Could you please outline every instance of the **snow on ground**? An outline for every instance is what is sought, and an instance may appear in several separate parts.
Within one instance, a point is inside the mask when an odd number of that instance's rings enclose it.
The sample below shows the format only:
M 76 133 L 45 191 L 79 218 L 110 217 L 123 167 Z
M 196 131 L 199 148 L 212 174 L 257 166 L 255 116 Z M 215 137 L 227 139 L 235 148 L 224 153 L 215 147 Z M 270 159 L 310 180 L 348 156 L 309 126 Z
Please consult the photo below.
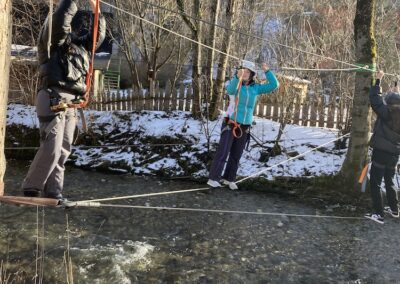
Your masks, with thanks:
M 189 150 L 174 158 L 156 154 L 152 155 L 147 154 L 149 162 L 144 168 L 142 160 L 138 168 L 136 161 L 143 159 L 143 153 L 127 151 L 121 148 L 109 149 L 104 154 L 99 148 L 89 149 L 76 147 L 74 155 L 78 157 L 75 161 L 76 166 L 82 166 L 89 163 L 95 156 L 98 161 L 100 155 L 102 162 L 112 162 L 114 169 L 116 161 L 127 164 L 131 168 L 133 173 L 140 174 L 150 174 L 156 170 L 168 169 L 174 171 L 178 175 L 184 173 L 177 161 L 181 159 L 186 159 L 192 162 L 198 162 L 197 156 L 207 152 L 207 136 L 204 129 L 208 130 L 212 147 L 216 146 L 219 140 L 221 120 L 211 122 L 194 120 L 188 112 L 176 111 L 169 114 L 161 111 L 127 112 L 129 111 L 105 112 L 85 110 L 88 125 L 95 132 L 102 135 L 118 135 L 122 133 L 137 134 L 141 137 L 167 137 L 193 143 Z M 290 153 L 302 153 L 336 138 L 337 130 L 312 127 L 306 127 L 295 125 L 287 125 L 280 143 L 284 150 L 284 154 L 269 159 L 267 163 L 259 161 L 261 154 L 264 150 L 251 139 L 249 147 L 249 151 L 245 151 L 240 162 L 238 176 L 249 176 L 264 170 L 269 167 L 287 160 Z M 270 179 L 277 176 L 289 176 L 293 177 L 306 176 L 316 176 L 334 174 L 340 169 L 345 156 L 346 150 L 335 150 L 332 142 L 321 150 L 309 153 L 304 158 L 293 160 L 284 164 L 265 171 L 264 176 Z M 22 105 L 13 104 L 8 106 L 7 125 L 18 124 L 33 128 L 38 126 L 34 107 L 29 107 Z M 279 124 L 273 121 L 255 117 L 255 124 L 250 132 L 261 141 L 273 140 L 277 135 L 279 128 Z M 205 165 L 192 175 L 199 177 L 206 177 L 208 173 Z M 126 144 L 131 144 L 135 141 L 126 141 Z M 270 146 L 273 144 L 264 144 Z

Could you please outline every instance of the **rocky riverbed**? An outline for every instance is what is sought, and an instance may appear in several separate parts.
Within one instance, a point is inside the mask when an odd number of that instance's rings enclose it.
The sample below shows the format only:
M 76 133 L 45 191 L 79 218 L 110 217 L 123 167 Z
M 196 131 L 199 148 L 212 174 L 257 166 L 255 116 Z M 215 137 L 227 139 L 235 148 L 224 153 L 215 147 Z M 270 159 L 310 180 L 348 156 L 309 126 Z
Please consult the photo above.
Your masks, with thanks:
M 320 201 L 308 202 L 313 197 L 303 200 L 296 196 L 274 194 L 260 188 L 256 190 L 244 189 L 234 192 L 224 189 L 141 198 L 104 203 L 145 206 L 143 209 L 108 207 L 72 209 L 21 207 L 0 204 L 1 219 L 0 228 L 0 257 L 8 275 L 18 283 L 32 283 L 35 276 L 36 264 L 42 265 L 44 272 L 37 275 L 46 283 L 67 283 L 66 269 L 63 263 L 64 253 L 69 252 L 72 263 L 72 271 L 75 283 L 397 283 L 400 276 L 399 238 L 396 237 L 400 228 L 399 220 L 386 218 L 384 226 L 364 219 L 339 219 L 304 216 L 295 217 L 288 214 L 360 217 L 366 209 L 350 205 L 325 203 Z M 203 187 L 192 182 L 165 180 L 149 176 L 113 175 L 68 167 L 65 186 L 65 195 L 74 200 L 78 200 L 160 192 Z M 9 160 L 6 177 L 6 194 L 20 194 L 19 188 L 29 163 Z M 41 236 L 38 249 L 44 257 L 35 262 L 37 235 Z M 205 211 L 208 209 L 238 211 L 234 214 Z M 172 210 L 145 209 L 151 206 L 166 206 Z M 201 211 L 177 211 L 172 208 L 193 208 Z M 242 212 L 272 213 L 277 215 L 246 214 Z

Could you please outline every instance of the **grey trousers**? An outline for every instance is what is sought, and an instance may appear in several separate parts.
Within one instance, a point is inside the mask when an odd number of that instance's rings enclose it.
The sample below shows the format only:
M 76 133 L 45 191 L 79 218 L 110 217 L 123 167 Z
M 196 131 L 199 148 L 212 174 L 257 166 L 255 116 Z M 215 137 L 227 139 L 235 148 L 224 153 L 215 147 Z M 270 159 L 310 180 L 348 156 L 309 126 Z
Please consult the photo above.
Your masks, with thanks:
M 70 154 L 73 141 L 74 132 L 77 124 L 76 110 L 71 108 L 64 112 L 55 114 L 50 109 L 50 104 L 49 93 L 45 90 L 40 90 L 36 100 L 36 108 L 39 119 L 40 141 L 40 147 L 30 167 L 22 186 L 23 189 L 36 189 L 42 191 L 44 196 L 49 197 L 54 197 L 61 193 L 63 189 L 65 164 Z M 68 101 L 75 97 L 71 94 L 58 90 L 59 94 Z M 43 121 L 45 117 L 50 118 L 56 115 L 56 124 L 49 129 L 50 121 Z

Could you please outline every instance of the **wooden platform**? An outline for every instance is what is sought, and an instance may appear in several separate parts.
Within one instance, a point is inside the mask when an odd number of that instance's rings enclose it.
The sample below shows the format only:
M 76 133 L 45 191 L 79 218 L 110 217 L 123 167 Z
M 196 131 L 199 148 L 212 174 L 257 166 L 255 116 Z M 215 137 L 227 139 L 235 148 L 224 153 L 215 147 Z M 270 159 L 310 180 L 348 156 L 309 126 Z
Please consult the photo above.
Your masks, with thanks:
M 48 206 L 55 207 L 58 205 L 59 201 L 60 200 L 48 198 L 31 197 L 15 196 L 0 196 L 0 202 L 10 204 L 17 205 L 21 205 L 42 206 Z

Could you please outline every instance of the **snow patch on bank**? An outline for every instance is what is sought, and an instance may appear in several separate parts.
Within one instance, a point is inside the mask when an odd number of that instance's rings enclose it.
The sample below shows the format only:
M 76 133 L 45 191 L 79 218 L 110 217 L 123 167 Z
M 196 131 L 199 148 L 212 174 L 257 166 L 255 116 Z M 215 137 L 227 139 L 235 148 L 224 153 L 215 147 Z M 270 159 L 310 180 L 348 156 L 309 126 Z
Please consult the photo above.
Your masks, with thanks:
M 74 146 L 73 161 L 76 166 L 89 166 L 94 169 L 100 165 L 109 164 L 112 170 L 140 174 L 158 174 L 165 170 L 168 176 L 175 175 L 185 175 L 185 170 L 182 165 L 195 165 L 191 172 L 193 177 L 206 177 L 208 173 L 209 161 L 202 160 L 208 151 L 208 140 L 210 144 L 210 149 L 215 151 L 220 137 L 221 120 L 208 122 L 193 119 L 189 112 L 177 111 L 168 113 L 161 111 L 147 111 L 133 112 L 125 111 L 105 112 L 85 110 L 85 114 L 88 125 L 92 132 L 101 137 L 107 137 L 110 141 L 99 141 L 107 145 L 117 141 L 122 147 L 110 148 L 94 148 L 90 149 Z M 274 165 L 287 160 L 293 155 L 300 154 L 335 139 L 337 135 L 337 130 L 314 127 L 306 127 L 295 125 L 287 125 L 282 136 L 280 145 L 286 153 L 275 157 L 270 157 L 267 162 L 260 162 L 260 158 L 265 149 L 259 146 L 251 139 L 248 150 L 243 153 L 238 173 L 239 176 L 248 176 L 263 171 L 268 167 L 274 167 L 262 173 L 268 180 L 278 176 L 288 176 L 292 177 L 330 175 L 339 171 L 344 159 L 346 150 L 334 150 L 333 142 L 322 149 L 309 153 L 303 158 L 294 160 L 275 167 Z M 30 128 L 37 128 L 38 124 L 34 107 L 12 104 L 8 106 L 7 125 L 23 125 Z M 261 141 L 268 141 L 276 138 L 279 128 L 279 124 L 273 121 L 256 117 L 251 133 Z M 149 140 L 166 139 L 180 143 L 191 143 L 191 146 L 159 146 L 151 148 Z M 272 143 L 265 143 L 264 146 L 272 146 Z M 209 132 L 209 138 L 205 133 L 205 129 Z M 134 145 L 134 147 L 122 145 Z

